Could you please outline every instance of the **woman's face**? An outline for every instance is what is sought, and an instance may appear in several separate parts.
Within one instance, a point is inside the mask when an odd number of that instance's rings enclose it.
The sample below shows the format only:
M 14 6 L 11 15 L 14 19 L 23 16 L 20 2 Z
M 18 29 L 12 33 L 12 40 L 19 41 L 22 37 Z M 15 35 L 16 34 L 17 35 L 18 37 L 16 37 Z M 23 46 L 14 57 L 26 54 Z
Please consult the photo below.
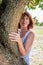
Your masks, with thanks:
M 20 23 L 21 28 L 27 28 L 28 24 L 29 26 L 30 20 L 29 22 L 29 17 L 25 15 L 21 20 Z

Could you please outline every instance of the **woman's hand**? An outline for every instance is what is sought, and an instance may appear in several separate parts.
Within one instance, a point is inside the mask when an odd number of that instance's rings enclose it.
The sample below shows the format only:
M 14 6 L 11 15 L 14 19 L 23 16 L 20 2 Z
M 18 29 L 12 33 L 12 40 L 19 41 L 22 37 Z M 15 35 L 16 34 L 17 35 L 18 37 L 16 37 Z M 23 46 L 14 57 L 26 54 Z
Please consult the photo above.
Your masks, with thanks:
M 14 41 L 18 43 L 19 50 L 21 55 L 25 55 L 26 53 L 26 52 L 21 40 L 20 35 L 19 33 L 11 32 L 9 35 L 9 39 L 14 42 Z
M 20 34 L 18 33 L 13 32 L 9 33 L 9 39 L 14 42 L 15 40 L 15 42 L 19 42 L 20 40 Z

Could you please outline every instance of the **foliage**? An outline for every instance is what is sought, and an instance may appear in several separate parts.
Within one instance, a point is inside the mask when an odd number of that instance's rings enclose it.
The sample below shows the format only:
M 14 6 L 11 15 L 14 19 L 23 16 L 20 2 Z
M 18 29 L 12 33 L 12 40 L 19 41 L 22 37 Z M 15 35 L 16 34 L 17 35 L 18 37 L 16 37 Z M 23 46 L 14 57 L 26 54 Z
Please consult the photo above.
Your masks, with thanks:
M 43 8 L 43 4 L 39 4 L 39 9 L 41 7 L 42 10 Z
M 34 24 L 38 26 L 43 26 L 43 22 L 39 23 L 41 22 L 38 22 L 37 17 L 36 19 L 36 15 L 33 19 L 34 20 Z
M 40 24 L 37 19 L 36 16 L 32 19 L 34 19 L 34 24 L 37 26 L 41 25 Z
M 33 0 L 33 4 L 34 2 L 33 6 L 35 4 L 36 5 L 38 5 L 39 1 L 39 0 Z
M 35 24 L 35 25 L 39 26 L 40 24 L 37 20 Z
M 43 26 L 43 22 L 39 24 L 41 25 L 39 26 Z
M 38 4 L 40 8 L 43 9 L 43 2 L 42 4 L 43 0 L 30 0 L 27 4 L 28 8 L 31 9 L 36 9 L 36 7 Z
M 30 3 L 29 1 L 27 5 L 29 9 L 36 9 L 36 7 L 32 5 L 31 1 Z

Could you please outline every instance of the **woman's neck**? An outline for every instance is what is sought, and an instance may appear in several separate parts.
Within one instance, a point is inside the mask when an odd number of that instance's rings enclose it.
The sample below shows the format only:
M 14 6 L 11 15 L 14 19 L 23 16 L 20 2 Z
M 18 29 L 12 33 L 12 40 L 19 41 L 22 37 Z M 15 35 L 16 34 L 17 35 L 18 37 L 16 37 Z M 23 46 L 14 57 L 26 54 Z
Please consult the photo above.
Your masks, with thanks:
M 28 29 L 26 27 L 25 29 L 21 29 L 21 32 L 24 33 L 28 31 Z
M 28 30 L 29 29 L 24 28 L 26 29 L 21 29 L 20 36 L 22 38 Z

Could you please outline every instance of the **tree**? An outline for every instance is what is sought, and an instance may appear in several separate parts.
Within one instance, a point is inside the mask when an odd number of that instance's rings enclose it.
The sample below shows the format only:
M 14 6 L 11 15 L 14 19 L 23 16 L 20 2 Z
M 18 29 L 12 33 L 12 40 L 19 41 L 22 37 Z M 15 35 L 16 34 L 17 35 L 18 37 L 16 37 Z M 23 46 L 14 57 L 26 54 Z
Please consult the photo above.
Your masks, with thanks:
M 18 46 L 17 43 L 13 42 L 14 43 L 10 42 L 10 40 L 8 38 L 8 33 L 12 31 L 17 32 L 17 28 L 19 20 L 20 17 L 22 12 L 23 12 L 24 7 L 26 4 L 28 0 L 2 0 L 2 9 L 0 9 L 2 12 L 3 13 L 0 12 L 1 13 L 0 16 L 0 65 L 26 65 L 26 62 L 25 64 L 24 59 L 23 61 L 20 57 Z M 4 2 L 4 6 L 3 4 Z M 4 10 L 3 11 L 3 9 L 4 9 Z

